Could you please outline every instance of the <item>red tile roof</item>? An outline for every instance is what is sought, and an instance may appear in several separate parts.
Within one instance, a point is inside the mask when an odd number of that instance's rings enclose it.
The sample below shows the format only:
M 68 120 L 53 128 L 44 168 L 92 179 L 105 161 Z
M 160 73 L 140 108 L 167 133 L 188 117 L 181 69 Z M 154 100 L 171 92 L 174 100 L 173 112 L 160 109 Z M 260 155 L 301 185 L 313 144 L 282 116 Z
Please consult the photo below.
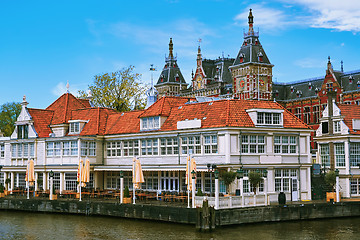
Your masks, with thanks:
M 45 109 L 54 111 L 54 115 L 51 124 L 59 124 L 66 123 L 71 117 L 71 111 L 73 110 L 90 107 L 89 103 L 87 104 L 86 105 L 85 100 L 76 98 L 72 94 L 68 93 L 66 93 L 61 96 L 49 106 Z
M 352 134 L 360 134 L 360 131 L 354 131 L 353 128 L 353 124 L 352 120 L 355 119 L 360 119 L 360 106 L 356 105 L 338 104 L 338 106 L 341 112 L 341 115 L 345 117 L 344 119 L 344 123 L 349 127 L 349 133 Z
M 50 110 L 46 110 L 27 108 L 29 109 L 27 109 L 34 122 L 34 126 L 36 133 L 37 131 L 38 137 L 44 138 L 42 137 L 49 137 L 49 134 L 52 133 L 52 132 L 49 126 L 51 122 L 52 117 L 54 113 L 54 112 Z
M 139 116 L 146 110 L 137 110 L 139 111 L 134 111 L 119 113 L 113 114 L 109 116 L 107 127 L 105 133 L 107 135 L 117 134 L 134 133 L 140 132 L 140 121 Z

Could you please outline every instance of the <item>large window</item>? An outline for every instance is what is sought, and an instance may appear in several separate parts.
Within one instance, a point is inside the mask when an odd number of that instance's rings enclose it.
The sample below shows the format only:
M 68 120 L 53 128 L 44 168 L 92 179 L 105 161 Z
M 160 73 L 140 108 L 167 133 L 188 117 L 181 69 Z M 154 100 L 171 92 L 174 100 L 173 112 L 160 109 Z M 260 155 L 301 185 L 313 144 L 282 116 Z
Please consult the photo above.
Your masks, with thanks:
M 319 145 L 320 147 L 320 157 L 322 165 L 329 166 L 330 166 L 329 148 L 329 145 L 327 144 L 321 144 Z
M 12 158 L 23 158 L 34 157 L 35 153 L 34 152 L 34 143 L 22 143 L 20 144 L 11 144 L 11 154 Z
M 317 106 L 313 106 L 313 122 L 315 123 L 319 123 L 320 115 L 320 107 L 318 104 Z
M 161 149 L 161 155 L 174 155 L 178 154 L 179 149 L 178 148 L 178 139 L 176 138 L 162 138 L 160 139 Z
M 158 190 L 158 172 L 156 171 L 147 171 L 145 172 L 144 173 L 144 183 L 142 185 L 142 189 L 151 190 Z
M 295 108 L 295 116 L 299 118 L 300 120 L 301 118 L 301 108 Z
M 262 112 L 258 112 L 257 115 L 257 124 L 274 125 L 280 125 L 281 113 L 272 113 Z
M 274 153 L 289 153 L 293 154 L 297 152 L 297 144 L 296 137 L 294 136 L 274 136 Z
M 120 173 L 118 172 L 107 172 L 106 175 L 106 188 L 109 189 L 120 189 Z M 129 190 L 133 188 L 132 181 L 132 173 L 128 171 L 126 171 L 123 173 L 124 177 L 124 187 L 127 186 L 128 186 Z
M 263 135 L 242 135 L 241 138 L 241 152 L 244 153 L 264 153 L 265 151 L 265 136 Z
M 360 143 L 350 143 L 350 162 L 351 166 L 358 166 L 358 165 L 360 162 Z
M 80 122 L 71 122 L 70 125 L 70 129 L 69 133 L 71 134 L 75 134 L 80 133 Z
M 62 143 L 63 148 L 62 151 L 64 156 L 76 156 L 78 153 L 78 142 L 76 141 L 65 141 L 63 142 Z
M 335 154 L 336 166 L 339 167 L 344 167 L 345 165 L 345 155 L 344 144 L 342 143 L 337 143 L 339 144 L 335 144 Z
M 310 123 L 310 107 L 304 107 L 304 122 L 308 124 Z
M 106 146 L 107 148 L 107 156 L 110 157 L 121 156 L 121 142 L 119 141 L 110 141 L 112 142 L 107 142 Z
M 288 192 L 290 191 L 290 187 L 291 181 L 293 178 L 297 179 L 297 170 L 295 169 L 275 169 L 275 191 L 278 192 Z
M 250 174 L 248 173 L 254 170 L 250 170 L 244 169 L 243 187 L 243 191 L 244 193 L 248 193 L 253 192 L 253 187 L 250 182 L 249 179 L 248 175 Z M 262 192 L 264 192 L 264 183 L 263 179 L 262 179 L 258 186 L 256 190 L 257 193 Z M 262 176 L 263 175 L 263 171 L 261 171 Z
M 160 117 L 158 116 L 154 117 L 152 117 L 142 118 L 142 130 L 150 130 L 159 129 L 160 127 Z
M 81 155 L 84 156 L 96 156 L 96 142 L 94 141 L 81 141 Z
M 217 143 L 217 136 L 215 135 L 211 135 L 209 136 L 204 136 L 204 150 L 205 154 L 216 153 L 218 152 Z
M 65 173 L 65 190 L 71 190 L 76 191 L 77 189 L 77 173 Z
M 182 137 L 181 145 L 182 147 L 182 154 L 201 154 L 201 147 L 200 140 L 200 136 L 190 136 L 188 137 Z
M 5 145 L 4 144 L 0 144 L 0 158 L 4 158 L 5 156 Z
M 18 125 L 17 128 L 17 138 L 20 139 L 27 139 L 28 137 L 28 125 Z
M 47 156 L 60 156 L 61 152 L 60 150 L 61 142 L 47 142 L 46 145 L 46 150 Z
M 360 179 L 358 178 L 351 178 L 350 181 L 350 186 L 351 194 L 356 195 L 360 195 Z
M 141 153 L 143 156 L 146 155 L 158 155 L 158 139 L 148 139 L 146 140 L 141 140 Z
M 138 156 L 139 154 L 139 140 L 128 140 L 130 141 L 125 141 L 123 142 L 123 146 L 124 156 Z

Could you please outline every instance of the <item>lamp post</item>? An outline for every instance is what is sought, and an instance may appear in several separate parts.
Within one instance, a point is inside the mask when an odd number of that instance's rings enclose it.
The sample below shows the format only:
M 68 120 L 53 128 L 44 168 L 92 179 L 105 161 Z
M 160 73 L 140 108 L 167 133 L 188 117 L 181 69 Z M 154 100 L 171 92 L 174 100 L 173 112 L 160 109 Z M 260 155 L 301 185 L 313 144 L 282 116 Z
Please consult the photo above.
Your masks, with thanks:
M 192 208 L 195 208 L 195 198 L 196 182 L 196 172 L 194 170 L 191 172 L 192 178 Z
M 219 209 L 219 178 L 218 180 L 219 176 L 219 171 L 216 169 L 214 173 L 215 179 L 215 207 L 213 208 L 218 209 Z
M 50 200 L 53 200 L 53 182 L 54 172 L 51 170 L 49 174 L 50 180 L 50 189 L 49 193 L 50 191 L 49 197 L 50 195 Z
M 217 166 L 214 164 L 207 164 L 208 171 L 210 174 L 210 198 L 212 195 L 212 173 L 216 168 Z
M 124 176 L 123 171 L 120 171 L 120 202 L 122 205 L 123 201 L 123 189 L 124 191 L 123 186 L 123 180 Z
M 339 169 L 337 169 L 335 170 L 336 180 L 336 202 L 340 202 L 339 185 Z

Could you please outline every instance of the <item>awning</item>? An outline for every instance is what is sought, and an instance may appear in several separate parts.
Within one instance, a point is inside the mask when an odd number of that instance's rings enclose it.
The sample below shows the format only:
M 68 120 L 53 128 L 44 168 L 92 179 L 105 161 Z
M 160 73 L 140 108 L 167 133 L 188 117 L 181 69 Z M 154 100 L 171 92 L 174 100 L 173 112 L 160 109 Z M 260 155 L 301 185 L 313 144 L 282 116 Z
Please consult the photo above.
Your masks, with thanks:
M 142 170 L 145 171 L 186 171 L 186 165 L 174 166 L 147 166 L 142 165 Z M 132 166 L 94 166 L 94 171 L 132 171 Z M 207 166 L 197 166 L 197 172 L 204 172 L 208 171 Z

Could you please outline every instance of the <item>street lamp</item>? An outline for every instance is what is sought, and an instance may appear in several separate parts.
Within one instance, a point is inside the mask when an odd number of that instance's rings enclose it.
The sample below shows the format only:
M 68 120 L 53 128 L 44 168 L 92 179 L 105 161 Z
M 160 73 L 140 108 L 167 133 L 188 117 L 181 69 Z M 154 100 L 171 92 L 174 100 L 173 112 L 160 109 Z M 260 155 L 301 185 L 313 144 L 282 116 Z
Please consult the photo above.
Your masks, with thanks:
M 210 174 L 210 196 L 212 196 L 212 173 L 216 168 L 217 166 L 214 164 L 207 164 L 208 171 Z
M 263 177 L 266 178 L 267 178 L 267 173 L 269 172 L 265 169 L 263 172 Z
M 215 179 L 218 179 L 219 177 L 219 172 L 217 168 L 214 173 Z
M 124 192 L 123 185 L 123 181 L 124 175 L 123 171 L 120 171 L 120 203 L 123 203 L 123 190 Z
M 192 179 L 192 208 L 195 208 L 195 199 L 196 183 L 196 172 L 194 169 L 191 173 Z
M 53 182 L 54 172 L 51 170 L 49 174 L 50 180 L 50 190 L 49 192 L 50 200 L 53 200 Z

